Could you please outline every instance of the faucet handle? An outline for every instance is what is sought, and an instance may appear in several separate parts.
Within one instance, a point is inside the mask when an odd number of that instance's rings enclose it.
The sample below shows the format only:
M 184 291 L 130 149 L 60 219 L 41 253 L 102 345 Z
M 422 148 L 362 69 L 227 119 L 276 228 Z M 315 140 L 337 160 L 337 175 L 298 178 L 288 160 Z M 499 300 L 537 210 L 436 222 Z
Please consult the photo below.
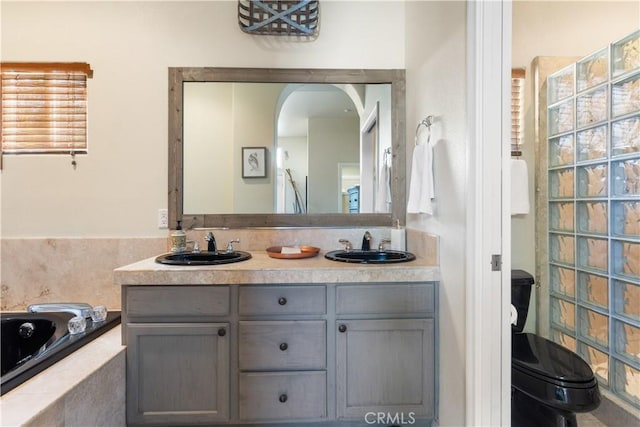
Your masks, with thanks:
M 188 244 L 193 243 L 193 248 L 192 252 L 195 253 L 200 253 L 200 250 L 199 245 L 197 241 L 192 241 L 190 240 L 186 242 L 188 246 Z
M 239 239 L 236 239 L 229 241 L 227 245 L 226 251 L 227 253 L 231 253 L 234 252 L 233 244 L 236 243 L 240 243 L 240 241 Z
M 343 244 L 344 246 L 345 251 L 349 251 L 352 250 L 352 245 L 350 241 L 346 239 L 338 239 L 339 243 Z
M 391 240 L 389 239 L 381 239 L 378 246 L 378 251 L 380 252 L 384 251 L 384 245 L 387 244 L 391 243 Z

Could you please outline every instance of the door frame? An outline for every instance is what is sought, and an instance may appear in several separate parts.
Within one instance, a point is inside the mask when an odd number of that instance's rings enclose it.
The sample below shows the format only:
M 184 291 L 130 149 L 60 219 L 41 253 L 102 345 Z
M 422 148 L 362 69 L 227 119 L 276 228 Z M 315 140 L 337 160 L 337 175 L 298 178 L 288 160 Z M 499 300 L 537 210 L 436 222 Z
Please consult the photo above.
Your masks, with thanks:
M 466 425 L 481 426 L 510 425 L 511 353 L 511 332 L 509 320 L 510 296 L 511 245 L 510 204 L 510 90 L 512 5 L 510 0 L 490 1 L 467 1 L 467 84 L 468 174 L 466 277 Z M 501 256 L 500 271 L 492 271 L 492 255 Z
M 371 111 L 363 123 L 360 129 L 360 174 L 361 178 L 360 191 L 361 212 L 371 213 L 375 213 L 375 209 L 376 203 L 375 199 L 378 186 L 380 148 L 379 143 L 379 120 L 380 112 L 379 101 L 376 102 Z

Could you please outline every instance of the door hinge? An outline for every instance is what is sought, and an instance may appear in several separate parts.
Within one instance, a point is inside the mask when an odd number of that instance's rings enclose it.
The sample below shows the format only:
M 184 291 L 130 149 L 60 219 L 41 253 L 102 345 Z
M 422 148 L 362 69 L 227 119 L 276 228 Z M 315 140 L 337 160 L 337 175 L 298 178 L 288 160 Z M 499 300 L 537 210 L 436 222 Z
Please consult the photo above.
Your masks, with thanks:
M 491 263 L 492 271 L 501 271 L 502 262 L 502 258 L 500 254 L 493 254 L 491 257 Z

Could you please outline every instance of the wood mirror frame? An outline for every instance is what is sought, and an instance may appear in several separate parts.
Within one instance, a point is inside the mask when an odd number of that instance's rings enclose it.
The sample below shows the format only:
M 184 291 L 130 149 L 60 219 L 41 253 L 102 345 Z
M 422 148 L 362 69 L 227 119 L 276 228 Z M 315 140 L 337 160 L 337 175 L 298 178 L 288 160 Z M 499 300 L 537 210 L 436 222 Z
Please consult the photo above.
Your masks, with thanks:
M 169 67 L 168 136 L 168 200 L 169 222 L 171 228 L 175 227 L 176 221 L 180 220 L 184 229 L 199 228 L 305 227 L 391 226 L 397 220 L 404 226 L 406 215 L 406 204 L 405 87 L 405 71 L 400 69 L 386 70 L 362 69 L 263 69 L 257 68 Z M 183 82 L 227 82 L 296 83 L 375 84 L 386 83 L 391 85 L 391 101 L 392 177 L 391 181 L 392 213 L 366 213 L 350 214 L 346 213 L 324 214 L 187 214 L 183 214 Z

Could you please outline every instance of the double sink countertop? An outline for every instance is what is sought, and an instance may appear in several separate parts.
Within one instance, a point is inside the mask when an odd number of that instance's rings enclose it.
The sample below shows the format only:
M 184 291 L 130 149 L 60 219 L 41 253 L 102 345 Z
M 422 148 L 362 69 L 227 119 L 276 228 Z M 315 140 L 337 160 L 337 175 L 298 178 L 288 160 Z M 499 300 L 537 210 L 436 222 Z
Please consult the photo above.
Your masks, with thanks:
M 253 255 L 251 259 L 241 262 L 209 266 L 181 266 L 165 265 L 155 262 L 155 256 L 114 270 L 114 282 L 119 285 L 192 285 L 269 284 L 329 283 L 348 282 L 353 283 L 364 282 L 393 282 L 440 281 L 440 267 L 428 263 L 425 259 L 419 258 L 409 262 L 384 264 L 366 264 L 339 262 L 326 259 L 322 250 L 316 257 L 297 259 L 282 259 L 272 258 L 264 251 L 248 251 Z

